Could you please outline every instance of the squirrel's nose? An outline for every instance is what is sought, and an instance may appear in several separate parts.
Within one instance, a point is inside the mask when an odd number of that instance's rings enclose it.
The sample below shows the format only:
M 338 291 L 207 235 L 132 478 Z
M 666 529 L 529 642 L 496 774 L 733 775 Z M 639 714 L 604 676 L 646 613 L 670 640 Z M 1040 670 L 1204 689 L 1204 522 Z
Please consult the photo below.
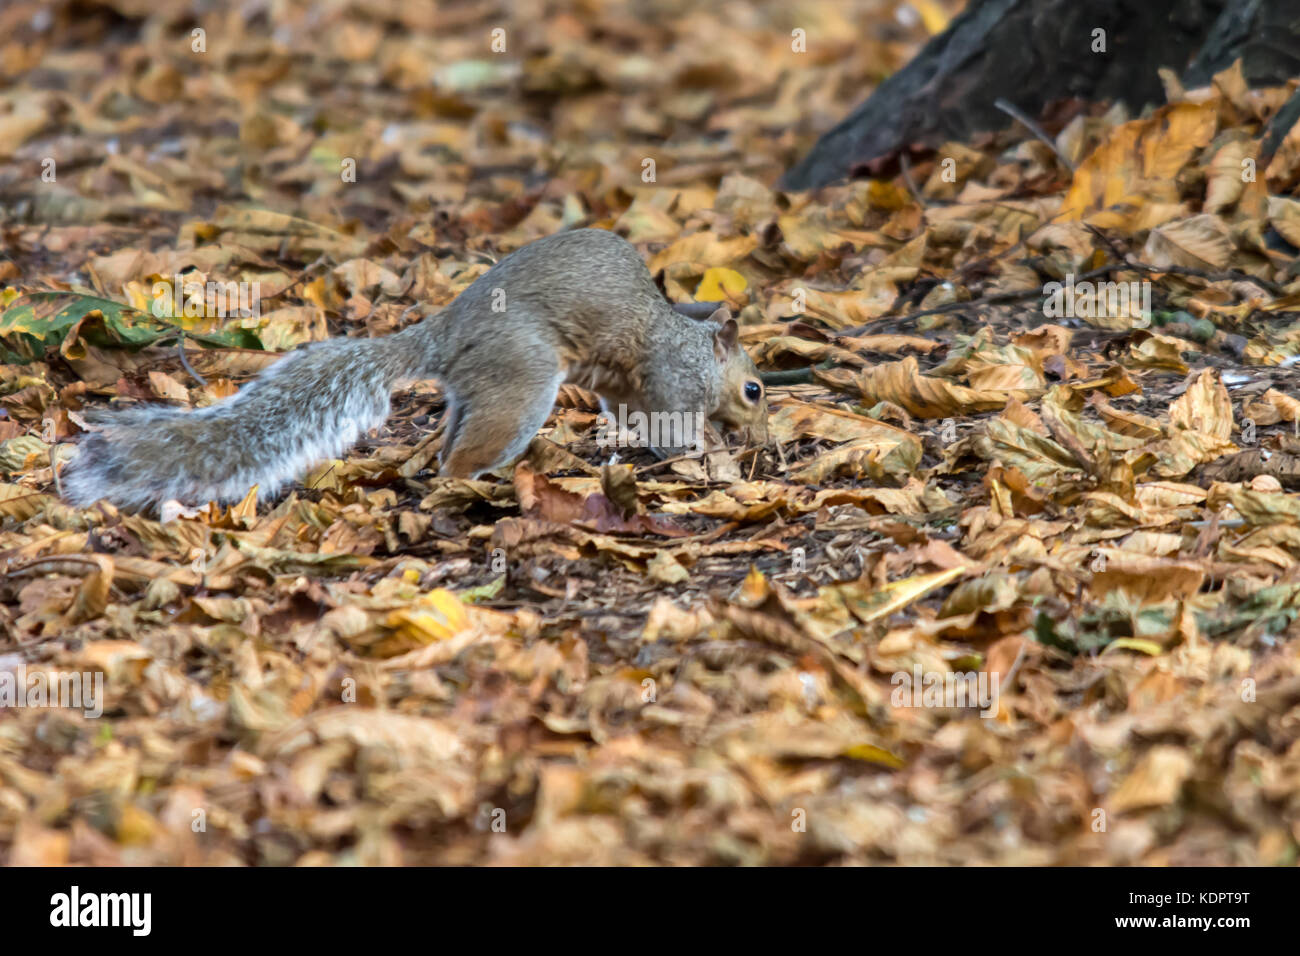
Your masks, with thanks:
M 766 413 L 760 419 L 745 428 L 744 432 L 746 440 L 754 444 L 764 446 L 769 443 L 768 423 Z

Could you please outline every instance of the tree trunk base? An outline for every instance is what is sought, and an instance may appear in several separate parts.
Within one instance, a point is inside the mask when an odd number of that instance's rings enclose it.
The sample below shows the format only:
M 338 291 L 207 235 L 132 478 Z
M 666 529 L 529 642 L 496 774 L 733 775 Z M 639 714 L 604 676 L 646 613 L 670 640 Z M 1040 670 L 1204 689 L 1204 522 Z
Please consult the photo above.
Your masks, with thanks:
M 947 140 L 967 141 L 976 133 L 1004 129 L 1011 120 L 993 104 L 1002 97 L 1034 118 L 1058 101 L 1124 102 L 1134 111 L 1165 100 L 1157 70 L 1166 65 L 1182 75 L 1186 86 L 1200 86 L 1241 56 L 1246 80 L 1253 85 L 1274 85 L 1300 74 L 1300 3 L 1292 0 L 1070 0 L 976 0 L 906 66 L 815 144 L 810 153 L 786 173 L 781 186 L 793 190 L 816 188 L 863 172 L 869 164 L 884 164 L 904 150 L 935 148 Z

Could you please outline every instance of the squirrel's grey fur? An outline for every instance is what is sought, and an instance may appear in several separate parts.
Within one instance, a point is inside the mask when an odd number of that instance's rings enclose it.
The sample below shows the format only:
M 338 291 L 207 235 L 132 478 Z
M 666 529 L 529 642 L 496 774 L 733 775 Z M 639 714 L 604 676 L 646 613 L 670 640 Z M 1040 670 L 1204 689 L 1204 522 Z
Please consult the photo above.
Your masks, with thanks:
M 598 392 L 608 407 L 705 413 L 706 417 L 757 429 L 766 438 L 766 404 L 736 397 L 758 376 L 743 349 L 735 344 L 735 324 L 695 320 L 676 314 L 660 294 L 637 251 L 619 236 L 602 230 L 586 229 L 560 233 L 532 243 L 505 257 L 442 311 L 395 335 L 376 339 L 334 339 L 289 353 L 230 398 L 195 411 L 150 404 L 88 417 L 99 429 L 84 436 L 61 477 L 65 498 L 82 507 L 104 498 L 125 509 L 150 509 L 172 499 L 187 504 L 239 500 L 255 484 L 266 500 L 316 462 L 339 455 L 388 416 L 390 391 L 402 380 L 438 378 L 449 397 L 449 421 L 443 447 L 443 474 L 470 476 L 504 463 L 524 449 L 550 412 L 559 384 L 570 380 Z

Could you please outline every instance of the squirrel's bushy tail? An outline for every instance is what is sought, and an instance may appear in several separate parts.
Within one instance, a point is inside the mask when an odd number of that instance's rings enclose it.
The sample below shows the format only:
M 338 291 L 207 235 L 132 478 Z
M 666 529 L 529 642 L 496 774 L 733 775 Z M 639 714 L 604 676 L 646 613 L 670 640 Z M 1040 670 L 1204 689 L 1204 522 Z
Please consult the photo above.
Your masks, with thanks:
M 399 379 L 428 375 L 434 363 L 429 322 L 381 339 L 337 339 L 318 343 L 288 354 L 229 399 L 194 411 L 157 405 L 95 415 L 90 421 L 103 427 L 82 437 L 76 455 L 61 474 L 64 495 L 72 504 L 85 507 L 102 498 L 127 509 L 154 509 L 172 498 L 186 505 L 240 500 L 254 484 L 265 499 L 320 460 L 339 455 L 367 431 L 383 423 L 388 415 L 390 392 Z

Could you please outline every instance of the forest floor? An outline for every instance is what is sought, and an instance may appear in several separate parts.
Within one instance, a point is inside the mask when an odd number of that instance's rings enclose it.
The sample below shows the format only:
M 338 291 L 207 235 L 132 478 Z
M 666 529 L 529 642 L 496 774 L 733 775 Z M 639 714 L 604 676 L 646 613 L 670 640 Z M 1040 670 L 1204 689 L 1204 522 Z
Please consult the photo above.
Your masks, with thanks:
M 957 11 L 955 2 L 754 3 L 592 2 L 233 4 L 193 21 L 189 2 L 115 0 L 89 5 L 15 0 L 0 17 L 0 460 L 0 863 L 1293 864 L 1300 835 L 1300 404 L 1299 143 L 1256 165 L 1260 129 L 1290 90 L 1248 91 L 1235 69 L 1139 118 L 1075 103 L 1048 124 L 1051 147 L 1019 125 L 814 194 L 780 193 L 778 175 Z M 202 407 L 229 395 L 286 349 L 326 336 L 385 336 L 450 301 L 504 253 L 570 225 L 614 229 L 635 243 L 672 301 L 725 300 L 742 321 L 742 340 L 765 373 L 819 367 L 771 388 L 771 443 L 669 461 L 600 447 L 594 397 L 571 386 L 521 463 L 475 481 L 436 478 L 442 396 L 433 382 L 400 391 L 387 425 L 274 500 L 151 516 L 61 503 L 53 470 L 72 455 L 86 409 L 148 400 Z M 259 315 L 155 317 L 150 308 L 178 274 L 183 284 L 239 281 L 259 291 Z M 102 694 L 61 708 L 36 692 L 83 674 Z M 1085 282 L 1123 283 L 1143 309 L 1092 296 Z

